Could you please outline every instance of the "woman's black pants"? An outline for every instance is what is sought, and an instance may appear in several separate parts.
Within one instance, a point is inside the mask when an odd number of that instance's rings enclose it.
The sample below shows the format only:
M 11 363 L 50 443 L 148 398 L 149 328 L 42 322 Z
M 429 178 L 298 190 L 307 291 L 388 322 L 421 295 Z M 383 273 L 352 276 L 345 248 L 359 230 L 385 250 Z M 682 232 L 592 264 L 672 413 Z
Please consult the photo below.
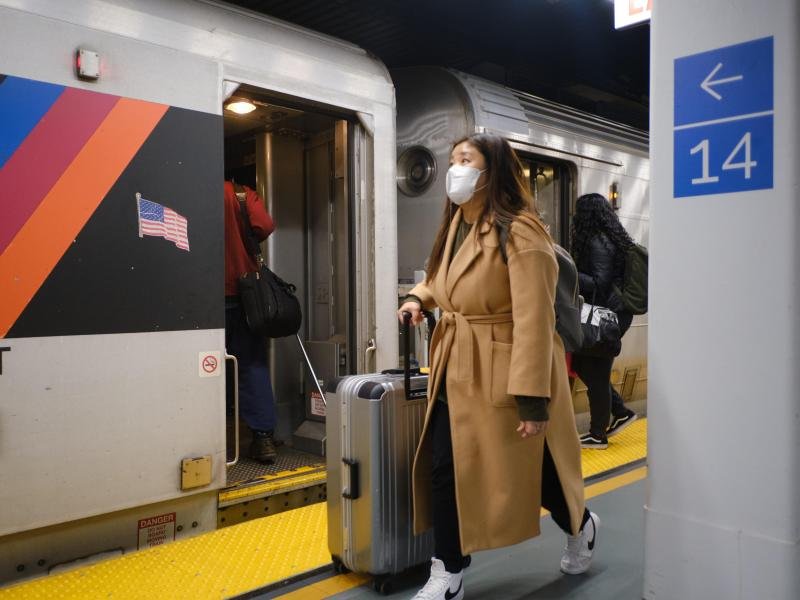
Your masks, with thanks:
M 573 356 L 572 368 L 587 387 L 587 392 L 590 414 L 590 433 L 599 439 L 605 440 L 610 418 L 612 397 L 611 392 L 610 378 L 614 357 L 585 356 L 577 354 Z
M 576 352 L 572 359 L 572 369 L 586 385 L 590 412 L 590 434 L 605 441 L 611 414 L 618 416 L 626 414 L 628 409 L 624 405 L 621 398 L 611 386 L 610 379 L 614 357 L 583 356 Z M 628 313 L 620 312 L 618 317 L 622 336 L 631 325 L 632 316 Z
M 446 570 L 453 573 L 460 571 L 464 566 L 464 557 L 461 552 L 459 525 L 455 492 L 455 481 L 448 404 L 437 400 L 434 406 L 430 424 L 433 448 L 432 473 L 432 513 L 434 529 L 435 556 L 444 562 Z M 550 511 L 552 518 L 565 533 L 571 534 L 570 515 L 558 476 L 549 450 L 545 442 L 542 477 L 542 506 Z M 590 514 L 585 510 L 583 524 Z

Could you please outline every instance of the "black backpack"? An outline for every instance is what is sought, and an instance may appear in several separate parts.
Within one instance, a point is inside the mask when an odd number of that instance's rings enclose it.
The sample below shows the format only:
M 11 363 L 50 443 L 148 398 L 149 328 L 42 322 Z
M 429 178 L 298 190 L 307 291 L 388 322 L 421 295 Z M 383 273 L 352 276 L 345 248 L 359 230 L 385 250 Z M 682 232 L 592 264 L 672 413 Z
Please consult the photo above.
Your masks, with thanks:
M 556 315 L 556 329 L 561 337 L 567 352 L 573 352 L 579 350 L 583 344 L 583 332 L 581 324 L 581 314 L 583 303 L 583 299 L 579 292 L 578 272 L 575 264 L 569 252 L 561 246 L 554 244 L 554 248 L 559 270 L 556 291 L 555 309 Z
M 558 276 L 555 301 L 556 329 L 562 339 L 566 352 L 573 352 L 581 349 L 583 342 L 583 332 L 581 324 L 581 312 L 583 304 L 583 299 L 579 292 L 578 272 L 575 264 L 570 254 L 562 247 L 554 243 L 553 245 L 558 266 Z M 506 264 L 508 259 L 505 247 L 509 233 L 503 229 L 499 229 L 500 251 L 503 259 Z
M 624 273 L 621 282 L 621 288 L 616 284 L 612 286 L 613 291 L 621 300 L 625 308 L 634 315 L 639 315 L 647 313 L 648 307 L 648 250 L 640 245 L 635 243 L 630 246 L 625 255 Z

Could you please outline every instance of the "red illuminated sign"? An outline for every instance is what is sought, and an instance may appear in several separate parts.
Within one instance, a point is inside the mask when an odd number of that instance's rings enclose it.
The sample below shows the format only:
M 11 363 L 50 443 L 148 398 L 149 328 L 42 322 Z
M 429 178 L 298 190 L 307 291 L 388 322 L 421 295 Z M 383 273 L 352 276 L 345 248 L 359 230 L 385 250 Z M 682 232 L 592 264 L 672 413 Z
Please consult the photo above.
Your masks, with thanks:
M 653 0 L 615 0 L 615 28 L 620 29 L 648 21 L 651 17 Z

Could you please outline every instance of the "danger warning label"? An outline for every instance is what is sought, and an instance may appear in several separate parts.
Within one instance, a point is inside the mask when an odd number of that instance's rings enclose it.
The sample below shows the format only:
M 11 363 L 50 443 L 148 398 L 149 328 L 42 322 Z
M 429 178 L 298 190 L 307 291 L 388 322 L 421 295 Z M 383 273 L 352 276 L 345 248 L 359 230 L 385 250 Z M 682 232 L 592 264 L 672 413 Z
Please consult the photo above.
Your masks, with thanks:
M 138 542 L 137 549 L 153 547 L 175 539 L 176 523 L 176 512 L 156 516 L 138 520 Z
M 316 391 L 311 391 L 309 395 L 310 403 L 310 410 L 311 414 L 316 416 L 325 417 L 326 415 L 326 407 L 325 402 L 321 395 Z

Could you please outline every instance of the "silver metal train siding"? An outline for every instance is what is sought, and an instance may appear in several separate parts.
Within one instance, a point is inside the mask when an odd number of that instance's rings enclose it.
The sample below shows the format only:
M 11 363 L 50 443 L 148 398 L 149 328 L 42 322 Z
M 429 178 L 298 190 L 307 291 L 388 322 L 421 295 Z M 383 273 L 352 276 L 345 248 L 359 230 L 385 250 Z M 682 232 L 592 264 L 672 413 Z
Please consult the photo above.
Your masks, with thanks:
M 223 162 L 253 169 L 279 229 L 267 245 L 270 266 L 298 286 L 305 310 L 304 336 L 334 350 L 333 368 L 349 372 L 378 370 L 397 366 L 396 268 L 395 96 L 386 66 L 354 45 L 260 15 L 206 0 L 0 0 L 0 110 L 7 186 L 0 190 L 0 278 L 0 347 L 4 347 L 0 388 L 0 583 L 47 572 L 56 565 L 96 553 L 128 551 L 216 528 L 217 490 L 226 485 L 226 441 L 222 235 Z M 292 339 L 275 341 L 271 352 L 281 437 L 287 439 L 303 419 L 301 356 Z M 188 220 L 188 251 L 160 238 L 137 236 L 137 193 L 174 211 Z M 223 112 L 223 103 L 232 93 L 244 93 L 262 103 L 251 122 Z M 75 59 L 78 48 L 100 54 L 100 77 L 94 81 L 77 77 Z
M 617 207 L 620 220 L 635 240 L 647 247 L 649 230 L 649 188 L 650 170 L 647 133 L 452 70 L 432 67 L 397 69 L 392 74 L 397 96 L 398 206 L 398 269 L 401 293 L 412 283 L 424 266 L 443 208 L 444 186 L 451 145 L 457 139 L 474 132 L 495 133 L 508 139 L 524 163 L 536 204 L 557 243 L 568 248 L 569 224 L 575 201 L 580 194 L 595 192 L 608 196 Z M 647 378 L 647 315 L 637 317 L 624 339 L 623 351 L 615 362 L 612 380 L 620 385 L 622 395 L 639 413 L 646 410 Z M 589 426 L 584 385 L 578 385 L 574 395 L 580 428 Z

